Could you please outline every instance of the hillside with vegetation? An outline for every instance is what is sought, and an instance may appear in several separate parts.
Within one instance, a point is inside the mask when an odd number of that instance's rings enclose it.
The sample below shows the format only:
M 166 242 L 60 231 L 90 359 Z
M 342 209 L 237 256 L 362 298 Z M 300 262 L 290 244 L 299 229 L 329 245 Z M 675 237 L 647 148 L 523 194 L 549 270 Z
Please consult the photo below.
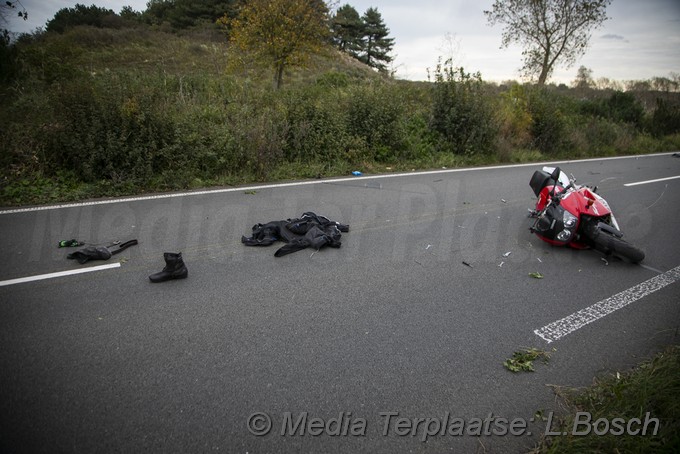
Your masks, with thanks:
M 234 1 L 193 2 L 213 9 L 157 12 L 150 16 L 148 12 L 174 2 L 150 1 L 149 10 L 141 14 L 124 8 L 119 14 L 92 7 L 56 15 L 46 28 L 12 40 L 6 32 L 0 44 L 0 206 L 30 204 L 149 192 L 244 184 L 254 182 L 348 175 L 353 169 L 368 173 L 565 158 L 575 158 L 670 151 L 680 149 L 680 96 L 676 82 L 661 88 L 644 80 L 626 90 L 598 89 L 587 79 L 573 87 L 511 83 L 496 84 L 445 61 L 433 66 L 429 83 L 398 80 L 386 70 L 389 59 L 375 62 L 332 32 L 314 50 L 283 68 L 281 84 L 273 84 L 273 69 L 265 60 L 228 40 L 239 11 Z

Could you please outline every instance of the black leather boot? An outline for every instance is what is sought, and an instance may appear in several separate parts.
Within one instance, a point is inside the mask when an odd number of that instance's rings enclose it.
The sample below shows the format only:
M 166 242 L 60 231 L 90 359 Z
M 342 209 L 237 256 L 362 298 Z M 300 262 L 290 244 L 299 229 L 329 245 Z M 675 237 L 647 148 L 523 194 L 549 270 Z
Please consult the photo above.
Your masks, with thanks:
M 164 257 L 166 265 L 161 272 L 150 275 L 149 278 L 152 282 L 156 283 L 174 279 L 182 279 L 188 277 L 188 269 L 184 263 L 181 253 L 164 253 Z

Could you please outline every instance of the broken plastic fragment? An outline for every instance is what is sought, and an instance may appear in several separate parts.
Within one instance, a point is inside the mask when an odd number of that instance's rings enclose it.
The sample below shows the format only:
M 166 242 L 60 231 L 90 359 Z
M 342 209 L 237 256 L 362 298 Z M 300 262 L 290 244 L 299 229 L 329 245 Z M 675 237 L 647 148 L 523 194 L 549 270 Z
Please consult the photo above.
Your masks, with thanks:
M 533 273 L 529 273 L 529 276 L 538 279 L 542 279 L 544 276 L 539 272 L 531 272 Z

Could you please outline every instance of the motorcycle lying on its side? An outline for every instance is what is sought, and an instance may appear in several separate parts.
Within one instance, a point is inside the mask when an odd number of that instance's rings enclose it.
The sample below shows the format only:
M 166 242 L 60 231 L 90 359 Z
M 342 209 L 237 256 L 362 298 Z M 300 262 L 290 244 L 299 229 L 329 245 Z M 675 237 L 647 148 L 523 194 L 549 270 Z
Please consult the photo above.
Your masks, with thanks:
M 535 171 L 530 181 L 530 186 L 538 198 L 534 209 L 529 216 L 535 218 L 530 231 L 549 244 L 557 246 L 567 246 L 578 249 L 592 248 L 608 256 L 613 255 L 627 260 L 633 263 L 639 263 L 645 258 L 645 252 L 623 240 L 623 234 L 606 200 L 596 193 L 597 189 L 586 186 L 576 185 L 574 179 L 570 179 L 560 168 L 542 167 L 544 169 Z

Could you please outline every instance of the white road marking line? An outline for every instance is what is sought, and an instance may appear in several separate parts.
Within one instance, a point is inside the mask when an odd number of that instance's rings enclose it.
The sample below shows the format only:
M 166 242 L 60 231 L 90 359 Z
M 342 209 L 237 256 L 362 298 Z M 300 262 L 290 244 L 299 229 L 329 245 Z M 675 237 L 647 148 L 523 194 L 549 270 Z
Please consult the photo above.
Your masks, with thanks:
M 250 186 L 194 191 L 119 198 L 112 199 L 43 206 L 39 206 L 0 210 L 0 215 L 79 207 L 120 203 L 191 196 L 235 192 L 241 191 L 245 192 L 249 191 L 321 184 L 336 183 L 359 180 L 370 180 L 419 175 L 430 175 L 487 170 L 528 167 L 539 167 L 549 165 L 580 162 L 603 161 L 626 159 L 635 159 L 647 157 L 654 157 L 670 155 L 672 153 L 657 153 L 655 154 L 601 158 L 594 158 L 579 160 L 572 160 L 526 163 L 525 164 L 503 165 L 480 167 L 438 170 L 389 174 L 369 175 L 358 177 L 353 176 L 342 178 L 283 183 L 278 183 Z
M 550 343 L 559 339 L 626 306 L 639 300 L 675 282 L 680 280 L 680 266 L 677 267 L 617 294 L 596 303 L 588 307 L 547 325 L 534 331 L 535 334 Z
M 643 181 L 625 184 L 623 186 L 628 187 L 640 185 L 653 183 L 671 180 L 680 178 L 680 176 L 674 176 L 672 177 L 662 178 L 658 179 Z
M 114 263 L 91 267 L 77 269 L 64 271 L 45 274 L 0 281 L 0 287 L 5 286 L 35 281 L 48 279 L 65 276 L 85 273 L 104 270 L 108 269 L 117 268 L 121 266 L 120 262 L 116 262 Z

